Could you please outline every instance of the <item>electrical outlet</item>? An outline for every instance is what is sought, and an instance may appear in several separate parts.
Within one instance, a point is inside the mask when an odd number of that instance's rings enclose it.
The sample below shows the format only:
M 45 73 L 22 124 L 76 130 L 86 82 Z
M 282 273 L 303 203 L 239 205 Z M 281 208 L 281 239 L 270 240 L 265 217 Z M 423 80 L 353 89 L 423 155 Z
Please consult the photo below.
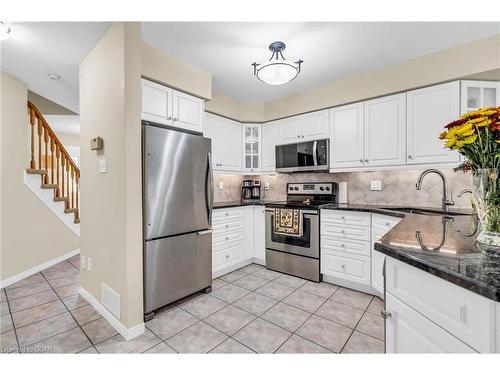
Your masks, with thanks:
M 219 190 L 224 190 L 224 185 L 223 181 L 219 181 L 219 185 L 218 186 Z
M 92 261 L 91 257 L 87 257 L 87 267 L 86 267 L 89 272 L 92 270 Z
M 87 257 L 84 255 L 80 255 L 80 262 L 81 268 L 85 270 L 86 268 Z
M 371 191 L 381 191 L 382 189 L 382 181 L 378 180 L 372 180 L 371 183 L 370 188 L 371 186 Z

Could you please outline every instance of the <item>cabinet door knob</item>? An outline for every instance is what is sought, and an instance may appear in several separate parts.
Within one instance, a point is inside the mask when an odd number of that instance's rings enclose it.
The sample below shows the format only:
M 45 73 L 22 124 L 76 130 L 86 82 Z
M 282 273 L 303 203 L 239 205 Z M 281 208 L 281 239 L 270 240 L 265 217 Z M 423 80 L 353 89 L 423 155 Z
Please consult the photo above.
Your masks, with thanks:
M 345 234 L 345 230 L 341 230 L 341 233 L 344 234 Z
M 300 135 L 297 135 L 297 138 L 300 138 Z
M 225 228 L 229 228 L 229 225 L 225 225 Z
M 345 216 L 341 216 L 341 219 L 344 220 L 345 218 Z
M 345 264 L 342 264 L 341 267 L 343 269 L 345 269 L 346 268 Z
M 341 244 L 341 247 L 344 248 L 345 248 L 345 244 Z
M 391 225 L 389 224 L 391 223 L 387 222 L 384 224 L 389 227 Z
M 177 121 L 178 120 L 176 116 L 175 118 L 174 116 L 173 121 Z
M 360 163 L 364 163 L 364 160 L 362 159 L 359 160 Z
M 167 118 L 168 120 L 172 120 L 172 116 L 170 114 Z
M 412 155 L 408 155 L 408 159 L 412 159 L 414 157 Z
M 368 163 L 370 161 L 367 159 L 365 159 L 365 162 Z
M 226 242 L 229 238 L 230 237 L 225 237 Z
M 229 255 L 227 253 L 225 257 L 228 258 L 229 258 Z
M 386 311 L 387 310 L 382 310 L 381 312 L 381 316 L 385 319 L 387 320 L 388 319 L 393 315 L 391 313 Z

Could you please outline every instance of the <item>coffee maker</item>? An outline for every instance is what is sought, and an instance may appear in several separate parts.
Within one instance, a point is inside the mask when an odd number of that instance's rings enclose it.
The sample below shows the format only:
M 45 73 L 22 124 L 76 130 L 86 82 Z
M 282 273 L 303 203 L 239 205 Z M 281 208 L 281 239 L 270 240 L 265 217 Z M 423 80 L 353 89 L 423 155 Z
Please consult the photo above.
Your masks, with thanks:
M 242 200 L 249 201 L 260 200 L 261 195 L 260 194 L 261 184 L 259 180 L 243 180 L 242 188 L 241 189 L 242 193 L 241 198 L 242 196 Z

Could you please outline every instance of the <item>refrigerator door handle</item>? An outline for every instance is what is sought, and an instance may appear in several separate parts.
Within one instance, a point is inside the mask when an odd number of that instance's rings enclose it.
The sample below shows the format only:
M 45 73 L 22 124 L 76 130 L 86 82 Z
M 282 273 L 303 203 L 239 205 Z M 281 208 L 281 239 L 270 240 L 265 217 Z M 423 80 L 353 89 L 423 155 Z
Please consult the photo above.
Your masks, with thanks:
M 207 208 L 208 224 L 211 225 L 211 221 L 213 206 L 214 198 L 213 175 L 211 156 L 211 152 L 208 152 L 207 156 L 208 166 L 206 186 L 206 194 Z
M 209 230 L 205 230 L 203 231 L 197 232 L 197 235 L 204 235 L 212 233 L 212 229 L 207 229 Z

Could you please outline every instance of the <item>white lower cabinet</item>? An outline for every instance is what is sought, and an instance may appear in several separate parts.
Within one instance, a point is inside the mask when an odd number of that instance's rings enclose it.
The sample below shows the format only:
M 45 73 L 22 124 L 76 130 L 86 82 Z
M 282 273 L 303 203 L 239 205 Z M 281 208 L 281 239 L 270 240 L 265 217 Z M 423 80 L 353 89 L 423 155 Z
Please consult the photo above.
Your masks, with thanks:
M 386 256 L 382 253 L 375 250 L 374 247 L 375 243 L 397 224 L 402 219 L 395 217 L 378 214 L 372 214 L 372 226 L 371 257 L 371 285 L 379 294 L 382 298 L 384 291 L 384 279 L 383 270 L 385 258 Z
M 370 252 L 371 240 L 371 214 L 364 212 L 358 212 L 339 210 L 321 210 L 320 225 L 321 241 L 321 272 L 325 281 L 335 283 L 347 287 L 367 292 L 371 292 L 371 256 Z
M 386 320 L 386 353 L 476 353 L 473 349 L 410 307 L 387 292 L 385 303 L 386 303 L 386 311 L 391 314 Z
M 254 261 L 261 264 L 265 264 L 265 225 L 264 206 L 244 206 L 240 207 L 224 208 L 215 209 L 212 216 L 212 272 L 214 278 L 223 275 Z
M 448 352 L 459 353 L 464 352 L 499 353 L 500 349 L 496 344 L 496 327 L 500 321 L 495 322 L 495 314 L 500 308 L 500 304 L 482 296 L 390 257 L 386 258 L 386 312 L 390 315 L 386 320 L 387 335 L 386 339 L 387 351 L 392 353 L 407 352 Z
M 265 265 L 265 206 L 253 206 L 253 248 L 254 252 L 253 256 L 255 261 L 260 264 Z

